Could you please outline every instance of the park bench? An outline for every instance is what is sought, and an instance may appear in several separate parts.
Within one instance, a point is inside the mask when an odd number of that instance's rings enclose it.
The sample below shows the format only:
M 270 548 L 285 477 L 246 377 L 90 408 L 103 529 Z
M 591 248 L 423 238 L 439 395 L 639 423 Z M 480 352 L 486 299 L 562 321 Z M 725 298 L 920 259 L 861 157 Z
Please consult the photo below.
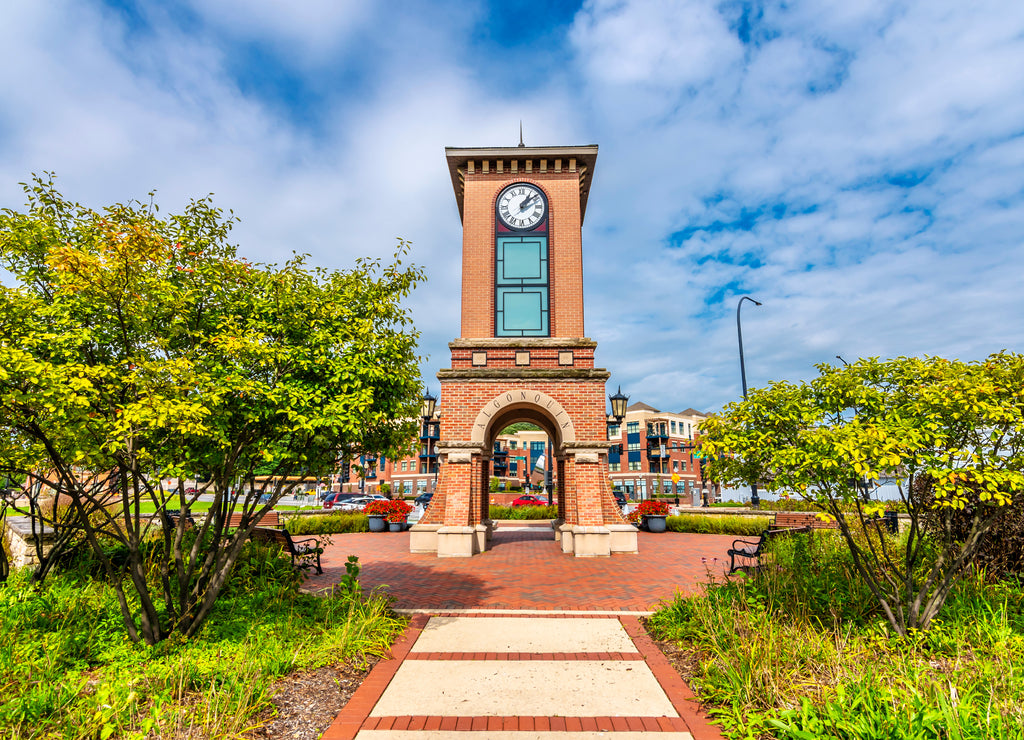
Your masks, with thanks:
M 777 512 L 772 525 L 766 530 L 762 532 L 758 540 L 735 540 L 727 553 L 730 557 L 730 574 L 738 570 L 755 570 L 760 567 L 760 558 L 768 542 L 775 537 L 784 536 L 800 533 L 808 533 L 815 529 L 837 528 L 837 522 L 820 519 L 812 512 Z M 741 561 L 738 565 L 737 558 Z
M 813 529 L 830 529 L 837 528 L 838 524 L 834 519 L 830 520 L 822 519 L 818 518 L 817 514 L 813 512 L 776 512 L 774 521 L 770 528 L 773 529 L 788 529 L 809 527 Z
M 272 510 L 266 513 L 259 521 L 258 526 L 263 527 L 282 528 L 279 512 Z M 242 526 L 242 513 L 232 513 L 229 519 L 229 527 L 234 528 L 238 528 Z
M 272 545 L 279 545 L 291 555 L 293 566 L 305 569 L 306 568 L 315 567 L 317 573 L 322 575 L 321 554 L 323 549 L 316 538 L 310 538 L 299 540 L 293 540 L 287 530 L 256 527 L 251 534 L 251 540 Z

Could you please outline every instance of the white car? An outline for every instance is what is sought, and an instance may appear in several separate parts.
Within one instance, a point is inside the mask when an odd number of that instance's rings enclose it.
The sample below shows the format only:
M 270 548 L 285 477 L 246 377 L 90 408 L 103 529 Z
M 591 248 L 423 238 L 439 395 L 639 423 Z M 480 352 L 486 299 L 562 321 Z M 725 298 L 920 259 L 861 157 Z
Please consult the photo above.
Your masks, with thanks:
M 367 495 L 345 500 L 342 501 L 334 507 L 336 510 L 347 511 L 361 511 L 366 505 L 375 500 L 387 500 L 386 497 L 379 495 Z

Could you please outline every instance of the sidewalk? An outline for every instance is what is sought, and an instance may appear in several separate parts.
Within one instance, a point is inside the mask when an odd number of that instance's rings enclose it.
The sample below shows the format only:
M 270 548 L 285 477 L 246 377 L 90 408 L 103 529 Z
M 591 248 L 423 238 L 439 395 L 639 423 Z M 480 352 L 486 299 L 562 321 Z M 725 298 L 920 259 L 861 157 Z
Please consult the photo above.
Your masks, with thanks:
M 395 645 L 392 659 L 379 662 L 321 740 L 436 740 L 444 737 L 471 740 L 569 740 L 658 738 L 662 740 L 720 740 L 721 734 L 702 717 L 691 692 L 632 615 L 619 617 L 510 615 L 495 616 L 477 615 L 415 615 L 403 638 Z
M 577 558 L 561 553 L 548 526 L 506 522 L 496 531 L 491 550 L 469 559 L 446 559 L 408 553 L 408 534 L 337 534 L 323 557 L 325 573 L 306 580 L 310 590 L 328 588 L 339 580 L 348 554 L 359 555 L 363 589 L 384 588 L 397 598 L 396 607 L 414 615 L 406 632 L 393 649 L 393 658 L 379 662 L 324 735 L 323 740 L 435 740 L 446 737 L 467 740 L 573 740 L 658 738 L 662 740 L 720 740 L 721 734 L 700 713 L 691 691 L 641 626 L 638 618 L 678 592 L 696 593 L 710 576 L 723 577 L 732 536 L 639 533 L 640 554 L 600 559 Z

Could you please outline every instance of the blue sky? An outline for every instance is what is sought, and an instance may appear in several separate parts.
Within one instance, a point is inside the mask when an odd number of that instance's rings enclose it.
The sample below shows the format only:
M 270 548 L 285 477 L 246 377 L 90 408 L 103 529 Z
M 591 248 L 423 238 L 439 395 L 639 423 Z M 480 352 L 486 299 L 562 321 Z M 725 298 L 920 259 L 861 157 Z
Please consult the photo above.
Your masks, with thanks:
M 245 256 L 278 263 L 297 250 L 328 267 L 346 267 L 359 255 L 390 255 L 397 236 L 409 239 L 429 278 L 409 303 L 422 333 L 423 373 L 436 392 L 435 371 L 448 365 L 447 341 L 459 334 L 460 223 L 446 168 L 443 146 L 514 146 L 522 119 L 527 145 L 599 144 L 600 148 L 584 231 L 587 335 L 599 342 L 597 361 L 631 397 L 668 410 L 719 408 L 740 394 L 735 318 L 737 301 L 747 293 L 765 305 L 742 307 L 748 385 L 812 377 L 815 363 L 866 356 L 935 355 L 973 359 L 1024 345 L 1024 2 L 820 0 L 741 2 L 595 0 L 582 3 L 205 0 L 142 1 L 6 0 L 0 7 L 0 207 L 22 207 L 21 183 L 33 172 L 54 171 L 64 195 L 96 207 L 156 191 L 165 213 L 207 193 L 243 220 L 233 235 Z

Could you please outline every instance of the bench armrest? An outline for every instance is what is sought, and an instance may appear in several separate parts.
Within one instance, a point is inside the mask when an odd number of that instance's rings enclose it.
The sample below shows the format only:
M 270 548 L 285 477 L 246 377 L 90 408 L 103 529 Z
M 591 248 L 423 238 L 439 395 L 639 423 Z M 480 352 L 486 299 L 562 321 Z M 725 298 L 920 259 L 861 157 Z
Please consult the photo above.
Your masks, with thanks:
M 297 539 L 292 538 L 293 545 L 304 545 L 307 543 L 313 543 L 319 547 L 319 542 L 318 538 L 314 537 L 309 537 L 311 538 Z
M 762 539 L 754 540 L 750 540 L 738 539 L 733 541 L 732 548 L 735 549 L 738 543 L 742 543 L 748 545 L 760 545 L 762 541 L 763 537 Z

